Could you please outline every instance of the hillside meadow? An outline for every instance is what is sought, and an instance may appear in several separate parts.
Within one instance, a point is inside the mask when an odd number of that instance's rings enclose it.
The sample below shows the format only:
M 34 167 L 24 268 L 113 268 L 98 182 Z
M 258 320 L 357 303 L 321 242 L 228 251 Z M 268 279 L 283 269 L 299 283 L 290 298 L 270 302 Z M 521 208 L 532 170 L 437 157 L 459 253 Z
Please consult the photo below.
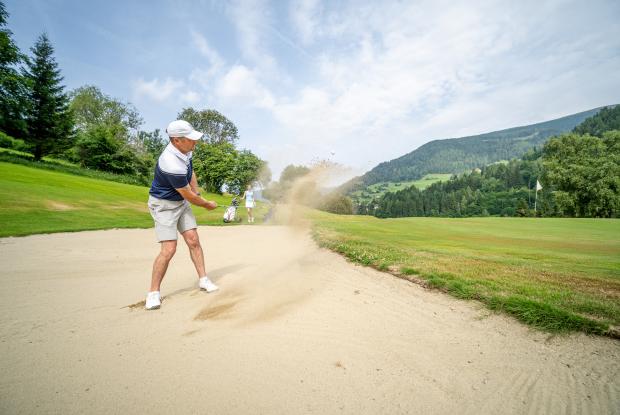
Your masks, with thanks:
M 146 204 L 148 197 L 149 187 L 131 185 L 96 179 L 19 165 L 0 162 L 0 208 L 0 237 L 59 232 L 117 228 L 146 228 L 154 226 Z M 193 210 L 200 225 L 223 225 L 222 217 L 226 205 L 230 204 L 232 197 L 206 193 L 205 198 L 216 201 L 220 206 L 211 212 L 194 206 Z M 258 205 L 257 218 L 261 219 L 266 207 Z M 245 222 L 246 216 L 245 209 L 241 208 L 237 210 L 239 216 Z
M 374 198 L 377 199 L 387 192 L 396 192 L 407 188 L 413 185 L 420 190 L 424 190 L 425 189 L 434 183 L 441 181 L 446 181 L 451 178 L 452 174 L 428 174 L 418 180 L 414 180 L 397 182 L 382 182 L 373 184 L 368 186 L 364 189 L 355 191 L 349 195 L 358 202 L 366 203 Z
M 314 211 L 310 216 L 314 224 L 314 237 L 323 246 L 341 253 L 355 262 L 374 267 L 446 292 L 459 298 L 479 300 L 491 309 L 504 311 L 526 323 L 545 330 L 558 332 L 574 330 L 600 334 L 614 334 L 609 329 L 620 324 L 620 220 L 544 218 L 418 218 L 380 219 L 368 216 L 342 216 Z

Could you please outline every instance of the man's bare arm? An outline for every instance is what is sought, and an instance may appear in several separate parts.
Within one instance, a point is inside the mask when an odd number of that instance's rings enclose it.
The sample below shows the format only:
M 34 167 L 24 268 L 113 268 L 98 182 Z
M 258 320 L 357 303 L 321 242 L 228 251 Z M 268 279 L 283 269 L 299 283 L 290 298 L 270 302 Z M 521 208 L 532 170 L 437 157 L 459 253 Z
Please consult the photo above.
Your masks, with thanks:
M 189 184 L 193 192 L 198 194 L 199 193 L 199 189 L 195 172 L 192 172 L 192 177 Z
M 192 204 L 211 210 L 215 209 L 217 207 L 217 203 L 214 201 L 208 201 L 204 199 L 193 191 L 190 184 L 182 188 L 178 188 L 176 189 L 183 198 Z

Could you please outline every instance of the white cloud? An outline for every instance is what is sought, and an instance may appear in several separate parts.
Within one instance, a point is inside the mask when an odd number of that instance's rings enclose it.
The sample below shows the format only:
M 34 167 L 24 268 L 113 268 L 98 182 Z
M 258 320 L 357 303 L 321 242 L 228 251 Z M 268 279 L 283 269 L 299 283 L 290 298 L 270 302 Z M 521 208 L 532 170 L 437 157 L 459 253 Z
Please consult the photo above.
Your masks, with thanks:
M 164 81 L 160 81 L 157 77 L 150 81 L 146 81 L 142 78 L 140 78 L 134 82 L 133 88 L 134 92 L 134 96 L 138 99 L 142 97 L 146 97 L 158 102 L 162 102 L 172 97 L 178 90 L 184 86 L 184 81 L 167 77 Z
M 251 62 L 258 66 L 263 71 L 270 73 L 275 71 L 276 67 L 276 59 L 268 52 L 269 46 L 268 31 L 266 30 L 271 24 L 272 19 L 269 13 L 270 8 L 267 2 L 263 0 L 236 0 L 230 3 L 229 11 L 232 23 L 235 25 L 237 33 L 239 46 L 243 56 Z
M 209 77 L 213 76 L 221 71 L 225 64 L 224 60 L 215 49 L 212 48 L 206 38 L 199 33 L 193 30 L 192 35 L 193 41 L 196 46 L 201 54 L 203 56 L 207 58 L 209 65 L 209 69 L 205 71 L 203 69 L 203 76 Z
M 274 98 L 267 88 L 258 81 L 254 73 L 246 67 L 242 65 L 234 65 L 218 82 L 216 92 L 219 98 L 225 101 L 232 101 L 243 105 L 269 109 L 274 106 Z
M 184 92 L 181 97 L 181 101 L 190 104 L 195 104 L 199 102 L 201 98 L 201 95 L 194 91 L 191 90 Z
M 135 99 L 140 100 L 146 98 L 159 103 L 167 101 L 177 104 L 197 104 L 201 99 L 201 94 L 195 90 L 187 88 L 185 81 L 172 78 L 167 78 L 161 82 L 157 77 L 149 81 L 140 78 L 133 84 L 133 94 Z
M 313 43 L 316 37 L 320 34 L 321 28 L 319 18 L 320 20 L 321 6 L 319 0 L 303 0 L 299 2 L 292 2 L 290 6 L 290 14 L 293 27 L 295 28 L 303 44 L 307 45 Z

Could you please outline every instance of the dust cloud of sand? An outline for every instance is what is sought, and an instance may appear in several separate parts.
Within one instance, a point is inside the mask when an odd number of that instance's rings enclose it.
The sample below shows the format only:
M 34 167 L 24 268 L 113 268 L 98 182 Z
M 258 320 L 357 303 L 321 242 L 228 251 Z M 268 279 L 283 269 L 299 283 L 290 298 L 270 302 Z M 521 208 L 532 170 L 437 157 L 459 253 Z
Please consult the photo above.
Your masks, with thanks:
M 278 232 L 270 232 L 268 239 L 248 241 L 251 248 L 242 256 L 245 262 L 253 271 L 244 276 L 243 286 L 230 287 L 219 295 L 217 300 L 194 317 L 198 320 L 231 319 L 246 315 L 246 320 L 262 320 L 278 316 L 304 302 L 314 291 L 312 280 L 303 277 L 313 272 L 314 262 L 303 259 L 316 252 L 316 247 L 309 238 L 310 222 L 305 219 L 305 212 L 310 207 L 317 207 L 326 189 L 348 173 L 348 168 L 339 164 L 327 161 L 313 161 L 307 174 L 297 177 L 287 189 L 282 199 L 275 204 L 271 224 L 283 227 Z
M 301 228 L 272 226 L 266 234 L 256 227 L 247 230 L 244 239 L 244 247 L 237 257 L 238 265 L 234 272 L 241 278 L 227 283 L 226 289 L 222 289 L 209 305 L 196 314 L 195 320 L 235 320 L 241 324 L 250 322 L 270 320 L 303 303 L 316 291 L 314 281 L 304 277 L 313 271 L 315 264 L 306 259 L 316 252 L 316 248 L 305 232 L 300 232 Z
M 324 196 L 337 185 L 343 182 L 346 177 L 350 176 L 352 169 L 344 165 L 326 160 L 319 160 L 312 163 L 307 173 L 295 179 L 285 193 L 282 200 L 274 206 L 274 220 L 276 224 L 285 225 L 290 227 L 300 232 L 305 231 L 309 229 L 309 222 L 304 219 L 304 211 L 308 208 L 315 208 L 319 207 Z
M 196 315 L 196 320 L 227 320 L 241 318 L 247 321 L 263 320 L 278 316 L 306 301 L 317 289 L 314 283 L 303 276 L 312 274 L 316 264 L 306 258 L 316 253 L 317 247 L 309 238 L 310 223 L 305 218 L 305 212 L 310 207 L 316 207 L 326 189 L 338 182 L 349 173 L 349 169 L 339 164 L 326 161 L 317 161 L 312 164 L 308 173 L 295 179 L 281 201 L 275 205 L 272 224 L 284 226 L 276 232 L 270 232 L 268 239 L 253 239 L 252 233 L 248 234 L 247 249 L 240 257 L 251 272 L 244 272 L 243 285 L 233 285 L 218 295 L 215 301 Z

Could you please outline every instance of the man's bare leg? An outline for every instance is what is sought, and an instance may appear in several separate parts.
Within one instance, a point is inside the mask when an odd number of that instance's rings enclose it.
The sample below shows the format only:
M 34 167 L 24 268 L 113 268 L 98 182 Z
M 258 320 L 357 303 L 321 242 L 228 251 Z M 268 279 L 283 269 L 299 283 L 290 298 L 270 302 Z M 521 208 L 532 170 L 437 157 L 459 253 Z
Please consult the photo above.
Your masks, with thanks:
M 174 240 L 160 242 L 161 248 L 160 252 L 156 258 L 153 265 L 151 286 L 150 291 L 160 291 L 160 286 L 168 267 L 169 263 L 176 251 L 177 241 Z
M 204 254 L 200 243 L 198 234 L 196 229 L 192 229 L 185 231 L 182 235 L 189 249 L 191 258 L 193 262 L 199 278 L 206 276 L 206 273 L 204 259 Z

